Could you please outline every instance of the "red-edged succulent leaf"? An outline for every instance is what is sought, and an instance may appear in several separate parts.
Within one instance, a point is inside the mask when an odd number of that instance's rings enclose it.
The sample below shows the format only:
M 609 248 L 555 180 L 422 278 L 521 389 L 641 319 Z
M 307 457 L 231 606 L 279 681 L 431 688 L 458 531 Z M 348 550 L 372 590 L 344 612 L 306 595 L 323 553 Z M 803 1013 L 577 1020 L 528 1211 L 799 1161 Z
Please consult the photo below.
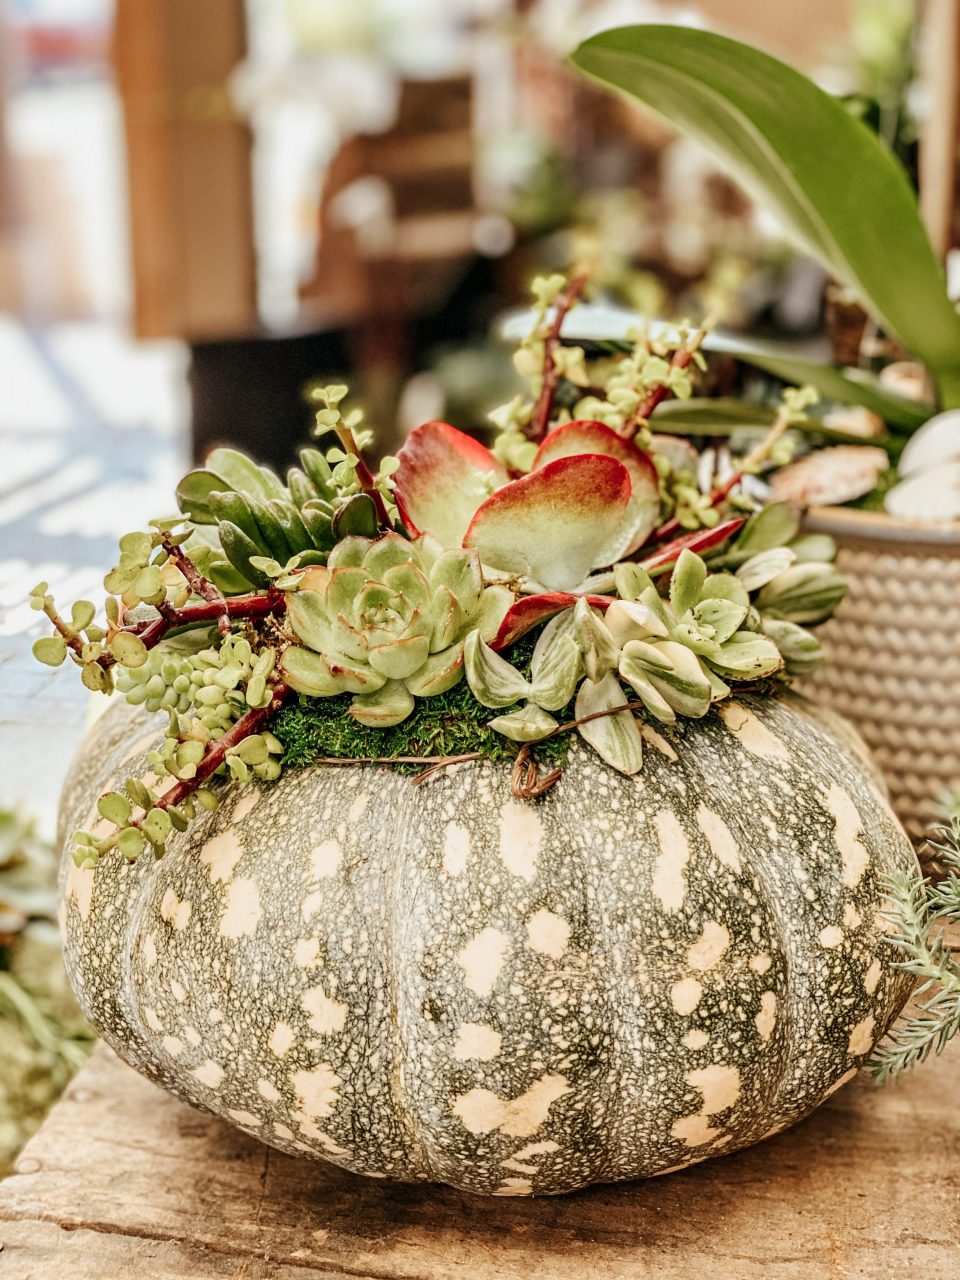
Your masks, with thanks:
M 659 477 L 655 465 L 649 455 L 602 423 L 591 420 L 575 420 L 552 431 L 541 444 L 533 463 L 533 472 L 557 458 L 592 454 L 613 457 L 626 467 L 631 479 L 631 498 L 619 536 L 604 558 L 607 563 L 639 548 L 657 524 L 660 517 Z
M 507 483 L 509 476 L 506 468 L 484 445 L 448 424 L 434 421 L 423 424 L 411 432 L 398 454 L 400 464 L 394 475 L 394 497 L 404 525 L 411 534 L 431 533 L 447 548 L 459 547 L 478 507 L 494 490 Z
M 535 626 L 566 609 L 574 607 L 580 596 L 567 592 L 551 592 L 521 597 L 510 607 L 490 645 L 494 650 L 501 651 L 509 647 Z M 585 597 L 590 605 L 605 611 L 612 602 L 612 597 L 589 595 Z
M 528 576 L 549 590 L 569 590 L 580 584 L 600 559 L 620 528 L 630 499 L 631 485 L 628 469 L 615 458 L 595 454 L 560 458 L 496 491 L 479 507 L 464 538 L 464 545 L 476 547 L 483 564 L 493 569 Z
M 707 552 L 726 541 L 744 525 L 745 518 L 734 518 L 721 522 L 712 529 L 702 529 L 685 534 L 670 541 L 639 562 L 641 567 L 652 575 L 662 572 L 674 565 L 684 550 L 689 550 L 698 554 Z

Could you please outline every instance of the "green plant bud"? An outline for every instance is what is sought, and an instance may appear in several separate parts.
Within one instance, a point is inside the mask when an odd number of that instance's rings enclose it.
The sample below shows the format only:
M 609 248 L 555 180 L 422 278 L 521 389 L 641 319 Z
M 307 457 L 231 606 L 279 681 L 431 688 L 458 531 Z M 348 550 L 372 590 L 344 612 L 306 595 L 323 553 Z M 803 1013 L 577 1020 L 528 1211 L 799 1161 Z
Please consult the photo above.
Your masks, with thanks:
M 32 650 L 33 656 L 43 664 L 53 667 L 61 666 L 67 655 L 67 645 L 60 635 L 40 637 L 33 643 Z

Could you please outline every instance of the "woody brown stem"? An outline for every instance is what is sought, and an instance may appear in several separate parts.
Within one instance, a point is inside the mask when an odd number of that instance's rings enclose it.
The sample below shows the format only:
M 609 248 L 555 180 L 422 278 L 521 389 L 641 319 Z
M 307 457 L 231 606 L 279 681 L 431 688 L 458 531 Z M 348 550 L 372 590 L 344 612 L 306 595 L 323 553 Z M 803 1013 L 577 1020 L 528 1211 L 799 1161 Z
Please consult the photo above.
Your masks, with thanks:
M 120 627 L 138 636 L 148 650 L 154 647 L 173 629 L 226 618 L 228 622 L 231 618 L 247 619 L 262 618 L 274 613 L 284 613 L 286 606 L 284 593 L 272 586 L 264 593 L 222 598 L 218 600 L 206 600 L 201 603 L 188 604 L 178 609 L 165 604 L 158 606 L 159 616 L 145 623 L 139 622 Z M 97 662 L 106 670 L 117 662 L 110 652 L 103 654 Z
M 571 279 L 556 300 L 554 318 L 544 340 L 544 348 L 541 389 L 530 422 L 526 428 L 526 434 L 529 439 L 536 442 L 542 440 L 548 432 L 555 394 L 560 380 L 560 373 L 555 361 L 555 353 L 560 344 L 560 337 L 563 324 L 568 313 L 581 296 L 587 284 L 587 276 L 582 272 Z
M 225 601 L 223 594 L 209 578 L 205 577 L 180 546 L 165 538 L 161 544 L 168 555 L 180 571 L 192 592 L 210 603 L 217 603 L 221 610 L 218 620 L 218 625 L 221 635 L 227 635 L 230 630 L 229 618 L 224 607 Z

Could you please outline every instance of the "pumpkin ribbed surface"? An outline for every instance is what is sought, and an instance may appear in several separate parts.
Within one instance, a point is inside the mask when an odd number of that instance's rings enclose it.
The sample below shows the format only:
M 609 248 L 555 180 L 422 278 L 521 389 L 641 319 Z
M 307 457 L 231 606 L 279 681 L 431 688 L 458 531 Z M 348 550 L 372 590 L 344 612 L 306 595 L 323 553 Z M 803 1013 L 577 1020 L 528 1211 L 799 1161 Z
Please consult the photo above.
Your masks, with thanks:
M 627 779 L 575 744 L 560 782 L 536 804 L 513 800 L 507 767 L 459 765 L 418 788 L 387 768 L 290 769 L 277 784 L 230 790 L 220 810 L 171 840 L 165 858 L 124 865 L 112 853 L 93 871 L 63 864 L 66 965 L 83 1007 L 99 1031 L 133 1066 L 180 1095 L 284 1150 L 319 1157 L 370 1176 L 440 1180 L 471 1191 L 498 1194 L 560 1193 L 594 1182 L 655 1174 L 755 1142 L 803 1117 L 856 1070 L 903 1003 L 910 985 L 882 941 L 880 874 L 914 862 L 910 844 L 851 748 L 794 700 L 743 700 L 668 734 L 648 733 L 643 773 Z M 148 722 L 121 706 L 98 724 L 66 787 L 63 829 L 88 824 L 99 793 L 147 770 Z

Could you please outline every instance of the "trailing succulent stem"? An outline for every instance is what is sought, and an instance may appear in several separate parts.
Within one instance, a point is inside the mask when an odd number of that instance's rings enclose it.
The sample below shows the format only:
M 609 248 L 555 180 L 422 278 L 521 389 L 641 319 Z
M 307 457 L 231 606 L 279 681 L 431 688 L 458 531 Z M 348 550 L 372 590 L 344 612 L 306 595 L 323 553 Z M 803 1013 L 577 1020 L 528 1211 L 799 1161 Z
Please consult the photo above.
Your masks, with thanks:
M 122 537 L 118 562 L 105 577 L 106 619 L 100 626 L 93 603 L 79 600 L 65 619 L 41 582 L 31 600 L 54 627 L 33 649 L 40 660 L 56 667 L 70 656 L 87 687 L 167 716 L 166 732 L 148 759 L 155 781 L 132 780 L 99 801 L 101 825 L 75 834 L 75 858 L 87 867 L 112 850 L 131 860 L 149 847 L 160 856 L 172 831 L 183 831 L 199 810 L 216 807 L 218 779 L 272 781 L 285 766 L 324 762 L 392 762 L 423 780 L 452 763 L 481 758 L 512 763 L 515 795 L 534 800 L 556 782 L 573 731 L 611 765 L 630 775 L 642 768 L 641 721 L 670 729 L 680 718 L 698 719 L 737 688 L 768 689 L 817 665 L 822 650 L 808 628 L 827 618 L 843 595 L 829 539 L 798 537 L 798 517 L 782 504 L 759 510 L 738 490 L 743 477 L 764 467 L 810 399 L 806 391 L 788 392 L 769 436 L 724 480 L 700 491 L 692 447 L 654 434 L 647 419 L 666 396 L 687 397 L 703 334 L 682 328 L 670 343 L 637 336 L 632 349 L 603 367 L 588 366 L 584 350 L 561 343 L 562 322 L 588 283 L 582 275 L 535 281 L 536 324 L 517 352 L 516 367 L 530 378 L 532 394 L 495 415 L 501 430 L 493 451 L 446 423 L 424 423 L 375 471 L 362 453 L 371 440 L 358 410 L 342 413 L 345 386 L 316 388 L 318 434 L 333 434 L 334 446 L 304 449 L 285 481 L 239 452 L 220 448 L 177 486 L 181 514 Z

